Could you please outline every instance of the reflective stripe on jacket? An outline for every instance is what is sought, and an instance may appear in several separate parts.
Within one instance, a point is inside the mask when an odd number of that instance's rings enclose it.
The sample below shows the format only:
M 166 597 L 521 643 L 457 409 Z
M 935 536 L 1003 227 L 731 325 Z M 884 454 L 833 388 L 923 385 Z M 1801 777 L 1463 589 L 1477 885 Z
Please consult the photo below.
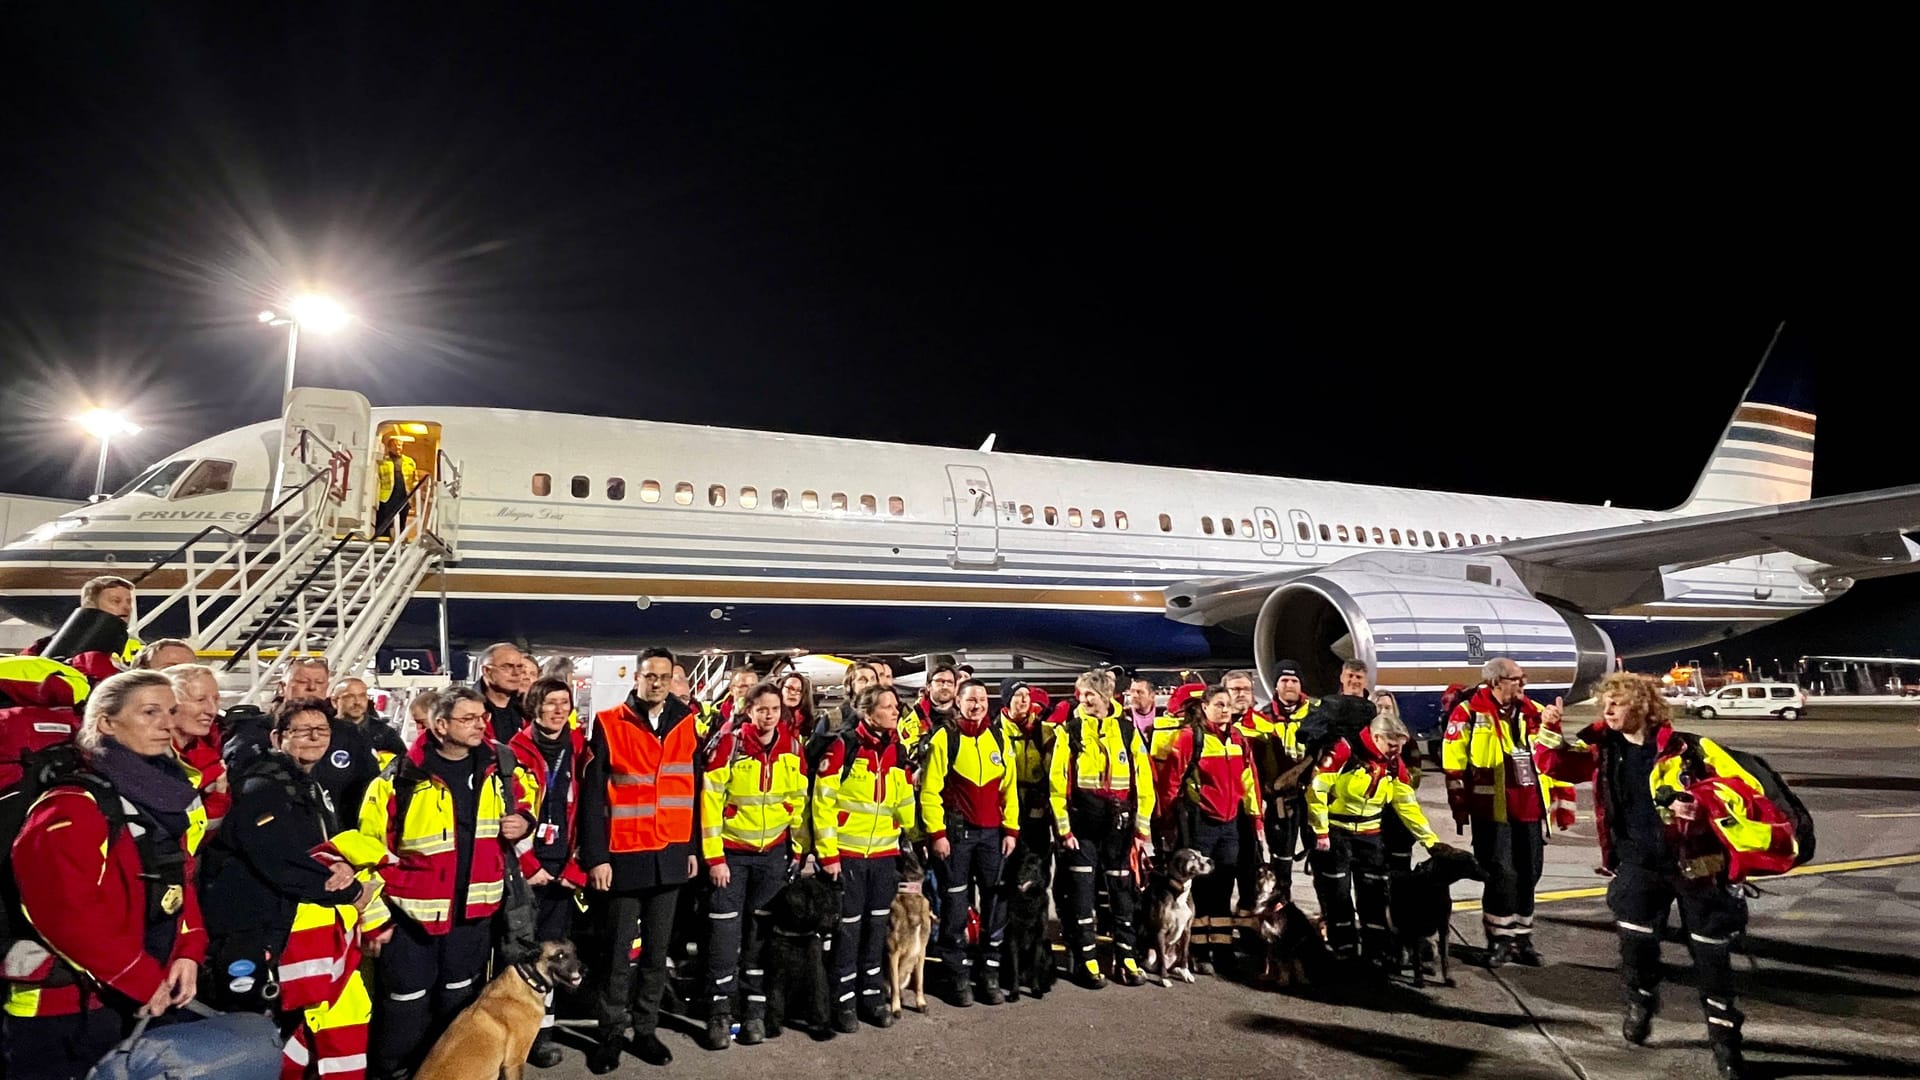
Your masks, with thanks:
M 803 746 L 787 731 L 776 728 L 771 745 L 762 744 L 751 725 L 723 733 L 710 751 L 709 768 L 702 780 L 701 855 L 710 865 L 725 863 L 725 851 L 764 852 L 785 842 L 795 856 L 805 854 L 810 838 L 807 810 L 809 774 Z
M 1403 760 L 1399 756 L 1383 757 L 1373 742 L 1371 729 L 1357 735 L 1359 746 L 1356 750 L 1353 740 L 1343 739 L 1320 758 L 1306 793 L 1307 822 L 1316 835 L 1329 835 L 1329 828 L 1364 835 L 1379 833 L 1385 811 L 1390 806 L 1418 842 L 1429 847 L 1439 841 L 1420 807 Z
M 668 732 L 665 744 L 653 734 L 647 723 L 624 702 L 598 714 L 596 723 L 608 746 L 607 793 L 610 854 L 658 851 L 674 843 L 687 843 L 692 839 L 695 803 L 694 757 L 700 738 L 695 722 L 678 723 Z

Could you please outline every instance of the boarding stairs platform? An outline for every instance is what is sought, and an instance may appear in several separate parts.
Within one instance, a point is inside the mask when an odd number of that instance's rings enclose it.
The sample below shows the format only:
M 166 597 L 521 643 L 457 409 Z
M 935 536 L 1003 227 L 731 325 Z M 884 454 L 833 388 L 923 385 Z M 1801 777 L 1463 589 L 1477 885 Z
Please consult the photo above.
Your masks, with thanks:
M 367 675 L 376 655 L 425 581 L 444 580 L 442 571 L 455 560 L 460 481 L 459 466 L 441 454 L 435 470 L 420 476 L 409 496 L 409 521 L 385 537 L 363 498 L 356 508 L 346 476 L 356 467 L 351 455 L 330 446 L 317 432 L 298 430 L 299 447 L 287 454 L 288 483 L 296 483 L 266 513 L 238 531 L 211 525 L 153 563 L 134 583 L 147 596 L 153 581 L 179 584 L 136 615 L 133 633 L 148 641 L 185 622 L 186 638 L 219 675 L 226 702 L 261 706 L 272 699 L 288 665 L 296 659 L 324 656 L 334 676 Z

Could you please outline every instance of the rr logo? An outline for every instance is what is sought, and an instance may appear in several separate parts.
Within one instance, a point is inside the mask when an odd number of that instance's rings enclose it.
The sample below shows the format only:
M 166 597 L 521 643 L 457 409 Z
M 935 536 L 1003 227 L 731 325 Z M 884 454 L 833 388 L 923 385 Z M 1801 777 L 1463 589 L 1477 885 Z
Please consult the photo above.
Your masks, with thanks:
M 1484 663 L 1486 659 L 1486 650 L 1483 633 L 1481 627 L 1477 625 L 1463 625 L 1466 644 L 1466 659 L 1471 662 Z

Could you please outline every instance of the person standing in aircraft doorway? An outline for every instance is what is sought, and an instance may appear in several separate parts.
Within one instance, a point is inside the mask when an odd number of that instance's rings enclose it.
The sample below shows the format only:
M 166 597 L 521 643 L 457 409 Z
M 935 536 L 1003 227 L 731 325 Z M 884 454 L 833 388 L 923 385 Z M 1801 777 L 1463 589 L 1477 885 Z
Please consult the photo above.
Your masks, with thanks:
M 378 464 L 378 496 L 380 505 L 376 515 L 378 538 L 388 538 L 403 534 L 408 521 L 411 495 L 416 484 L 418 468 L 413 459 L 404 453 L 402 440 L 397 434 L 388 434 L 384 441 L 384 453 Z

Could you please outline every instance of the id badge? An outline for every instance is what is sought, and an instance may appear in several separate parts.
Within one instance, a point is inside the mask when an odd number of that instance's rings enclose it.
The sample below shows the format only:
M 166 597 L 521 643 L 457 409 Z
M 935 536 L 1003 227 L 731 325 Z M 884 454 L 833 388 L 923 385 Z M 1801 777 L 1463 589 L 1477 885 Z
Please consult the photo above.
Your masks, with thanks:
M 549 847 L 558 841 L 559 832 L 557 824 L 548 822 L 539 824 L 536 833 L 536 842 Z
M 1538 777 L 1535 763 L 1530 753 L 1515 753 L 1509 757 L 1514 785 L 1523 788 L 1531 788 L 1538 786 Z

